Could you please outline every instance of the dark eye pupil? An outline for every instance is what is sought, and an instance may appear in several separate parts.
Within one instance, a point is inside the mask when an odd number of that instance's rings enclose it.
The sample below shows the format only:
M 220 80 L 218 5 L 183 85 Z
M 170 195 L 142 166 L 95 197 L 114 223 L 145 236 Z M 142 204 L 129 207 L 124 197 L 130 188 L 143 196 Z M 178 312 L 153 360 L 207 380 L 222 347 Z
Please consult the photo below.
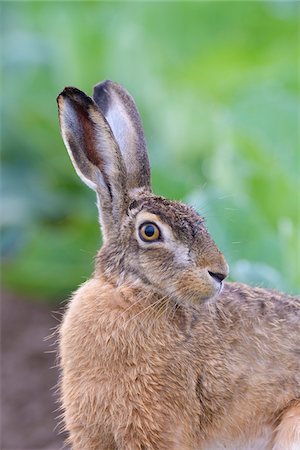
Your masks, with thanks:
M 144 232 L 147 237 L 152 237 L 154 235 L 155 231 L 154 226 L 152 225 L 148 225 L 144 228 Z

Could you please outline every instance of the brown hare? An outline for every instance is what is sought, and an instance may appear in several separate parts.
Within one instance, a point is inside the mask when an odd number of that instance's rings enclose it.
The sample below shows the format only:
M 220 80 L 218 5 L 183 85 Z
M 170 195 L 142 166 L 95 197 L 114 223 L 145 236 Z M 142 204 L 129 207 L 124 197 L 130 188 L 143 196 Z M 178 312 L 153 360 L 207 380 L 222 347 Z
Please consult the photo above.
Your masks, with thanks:
M 95 86 L 93 99 L 76 88 L 68 87 L 58 96 L 59 113 L 62 136 L 76 171 L 83 181 L 96 192 L 103 238 L 103 245 L 97 256 L 94 275 L 76 291 L 69 305 L 60 329 L 61 400 L 65 427 L 69 434 L 69 442 L 74 450 L 251 450 L 300 450 L 300 302 L 297 298 L 237 283 L 223 283 L 229 271 L 226 261 L 206 230 L 203 219 L 189 206 L 154 195 L 151 190 L 150 169 L 141 120 L 133 99 L 121 86 L 109 80 Z

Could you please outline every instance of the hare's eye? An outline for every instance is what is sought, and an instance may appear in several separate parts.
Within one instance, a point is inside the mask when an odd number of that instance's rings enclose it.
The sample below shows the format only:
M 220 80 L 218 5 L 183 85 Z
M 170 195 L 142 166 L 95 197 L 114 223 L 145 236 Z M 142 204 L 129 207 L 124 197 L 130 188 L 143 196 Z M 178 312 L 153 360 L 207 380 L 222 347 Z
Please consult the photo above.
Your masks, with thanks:
M 142 240 L 147 242 L 151 241 L 155 241 L 159 239 L 161 234 L 159 229 L 154 223 L 148 222 L 147 223 L 143 223 L 139 228 L 139 236 Z

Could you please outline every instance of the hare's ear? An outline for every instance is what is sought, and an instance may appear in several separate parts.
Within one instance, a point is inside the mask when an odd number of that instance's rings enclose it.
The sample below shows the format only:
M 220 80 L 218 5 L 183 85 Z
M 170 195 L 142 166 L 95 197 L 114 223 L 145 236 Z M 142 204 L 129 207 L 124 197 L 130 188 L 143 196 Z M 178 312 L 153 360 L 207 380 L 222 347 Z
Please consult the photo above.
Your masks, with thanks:
M 128 179 L 127 181 L 128 189 L 138 188 L 142 187 L 151 190 L 150 169 L 149 161 L 143 129 L 139 113 L 133 99 L 123 87 L 111 81 L 104 81 L 94 87 L 93 97 L 108 122 L 117 141 L 125 163 Z
M 68 86 L 57 98 L 61 130 L 63 139 L 75 169 L 82 180 L 97 193 L 100 216 L 104 238 L 111 234 L 116 225 L 118 226 L 127 208 L 126 168 L 117 143 L 114 138 L 110 127 L 102 113 L 92 99 L 78 89 Z

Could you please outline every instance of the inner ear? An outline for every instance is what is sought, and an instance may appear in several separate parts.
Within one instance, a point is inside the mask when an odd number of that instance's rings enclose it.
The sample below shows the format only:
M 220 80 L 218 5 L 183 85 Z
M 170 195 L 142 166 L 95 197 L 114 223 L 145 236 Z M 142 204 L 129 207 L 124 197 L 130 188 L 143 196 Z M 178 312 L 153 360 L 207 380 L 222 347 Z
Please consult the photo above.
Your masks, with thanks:
M 95 101 L 103 113 L 109 124 L 117 141 L 125 163 L 128 178 L 127 181 L 128 189 L 141 188 L 151 190 L 150 167 L 143 128 L 139 113 L 133 99 L 125 89 L 116 83 L 108 80 L 95 86 L 93 97 Z

